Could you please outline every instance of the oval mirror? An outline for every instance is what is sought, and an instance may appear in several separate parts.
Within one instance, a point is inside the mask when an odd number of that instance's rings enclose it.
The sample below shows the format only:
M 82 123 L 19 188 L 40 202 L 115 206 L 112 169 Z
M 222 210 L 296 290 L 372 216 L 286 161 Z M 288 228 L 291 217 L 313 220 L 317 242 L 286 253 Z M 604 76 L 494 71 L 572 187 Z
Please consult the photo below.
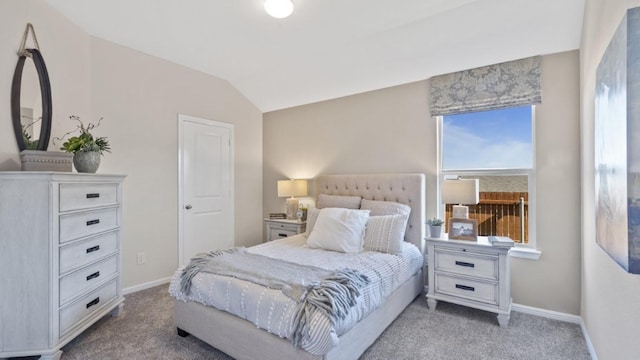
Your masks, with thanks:
M 47 150 L 51 131 L 52 107 L 50 83 L 47 70 L 41 53 L 36 49 L 25 49 L 23 54 L 19 56 L 13 78 L 11 96 L 11 106 L 13 126 L 19 150 Z

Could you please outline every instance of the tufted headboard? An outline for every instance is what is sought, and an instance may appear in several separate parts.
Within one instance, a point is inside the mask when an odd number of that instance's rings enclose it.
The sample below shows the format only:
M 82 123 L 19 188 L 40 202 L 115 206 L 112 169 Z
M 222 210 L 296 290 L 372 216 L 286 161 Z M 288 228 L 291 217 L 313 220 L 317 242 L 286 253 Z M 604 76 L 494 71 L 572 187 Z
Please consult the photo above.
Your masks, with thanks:
M 316 196 L 320 194 L 360 196 L 366 200 L 391 201 L 409 205 L 412 210 L 408 222 L 408 227 L 405 236 L 405 240 L 414 244 L 424 253 L 425 223 L 425 174 L 359 174 L 355 175 L 321 175 L 316 178 Z

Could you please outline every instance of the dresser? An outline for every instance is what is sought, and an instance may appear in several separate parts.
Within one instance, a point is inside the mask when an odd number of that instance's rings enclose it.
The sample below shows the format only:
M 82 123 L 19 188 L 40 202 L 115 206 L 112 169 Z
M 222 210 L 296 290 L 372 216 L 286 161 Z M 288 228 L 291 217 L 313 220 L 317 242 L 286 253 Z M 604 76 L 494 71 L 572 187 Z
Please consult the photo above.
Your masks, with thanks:
M 491 245 L 486 237 L 478 237 L 478 241 L 448 240 L 445 233 L 443 238 L 426 238 L 428 257 L 428 284 L 427 302 L 430 309 L 435 310 L 439 300 L 497 313 L 498 325 L 506 327 L 509 321 L 512 303 L 510 292 L 509 247 L 495 247 Z
M 60 359 L 63 346 L 106 314 L 117 315 L 124 299 L 121 288 L 121 260 L 122 190 L 124 175 L 87 174 L 52 172 L 0 172 L 0 358 L 19 356 L 40 355 L 43 360 Z
M 291 236 L 305 232 L 306 228 L 306 222 L 302 222 L 297 220 L 275 219 L 264 219 L 265 224 L 266 228 L 267 237 L 267 241 L 270 241 L 286 237 Z

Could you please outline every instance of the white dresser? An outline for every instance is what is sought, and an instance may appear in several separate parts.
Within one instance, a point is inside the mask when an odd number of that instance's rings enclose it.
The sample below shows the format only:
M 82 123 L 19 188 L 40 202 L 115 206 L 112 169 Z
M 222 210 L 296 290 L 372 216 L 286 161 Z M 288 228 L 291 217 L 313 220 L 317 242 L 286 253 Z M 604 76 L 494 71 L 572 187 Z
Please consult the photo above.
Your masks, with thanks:
M 458 304 L 496 313 L 500 326 L 506 327 L 509 321 L 512 303 L 510 292 L 509 248 L 491 246 L 486 237 L 478 237 L 478 241 L 448 240 L 444 238 L 427 238 L 428 266 L 428 287 L 427 302 L 430 309 L 434 310 L 439 300 Z
M 124 300 L 121 288 L 121 252 L 122 190 L 124 175 L 114 175 L 43 172 L 0 172 L 0 358 L 34 355 L 42 355 L 40 359 L 59 359 L 62 353 L 60 348 L 110 311 L 116 316 Z

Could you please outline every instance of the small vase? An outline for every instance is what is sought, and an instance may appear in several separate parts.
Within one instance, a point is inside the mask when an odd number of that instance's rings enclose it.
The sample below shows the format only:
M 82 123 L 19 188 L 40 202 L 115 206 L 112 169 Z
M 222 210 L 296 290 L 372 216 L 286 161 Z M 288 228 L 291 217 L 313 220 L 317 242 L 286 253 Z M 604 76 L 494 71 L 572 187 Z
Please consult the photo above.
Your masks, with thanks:
M 100 153 L 95 151 L 90 151 L 88 152 L 76 152 L 73 157 L 73 162 L 74 166 L 78 172 L 83 173 L 95 173 L 100 165 Z
M 436 226 L 430 225 L 429 228 L 430 233 L 430 237 L 435 238 L 439 238 L 441 235 L 441 230 L 442 226 Z

